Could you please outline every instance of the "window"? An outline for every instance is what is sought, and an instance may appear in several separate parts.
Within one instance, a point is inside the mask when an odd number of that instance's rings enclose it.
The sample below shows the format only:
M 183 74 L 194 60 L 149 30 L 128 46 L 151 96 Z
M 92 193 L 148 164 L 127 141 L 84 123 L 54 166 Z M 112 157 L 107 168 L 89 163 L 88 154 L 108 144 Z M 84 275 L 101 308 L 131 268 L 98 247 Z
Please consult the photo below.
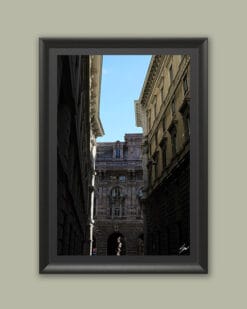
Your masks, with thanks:
M 183 79 L 183 84 L 184 94 L 185 96 L 188 91 L 188 85 L 187 74 L 186 74 Z
M 119 181 L 121 182 L 125 182 L 126 178 L 125 176 L 119 176 Z
M 164 137 L 161 142 L 160 144 L 162 151 L 162 159 L 163 171 L 166 167 L 166 138 Z
M 124 203 L 122 203 L 121 206 L 121 215 L 124 216 L 125 216 L 125 210 Z
M 163 98 L 164 90 L 163 85 L 160 90 L 161 102 L 162 103 L 163 103 L 164 97 Z
M 163 170 L 166 168 L 166 146 L 165 144 L 162 150 L 162 156 Z
M 121 142 L 117 141 L 115 147 L 115 158 L 120 158 L 120 143 Z
M 114 213 L 115 216 L 118 217 L 120 216 L 120 209 L 116 207 Z
M 117 147 L 115 151 L 116 155 L 116 158 L 120 158 L 120 149 L 118 148 Z
M 124 197 L 121 191 L 121 188 L 119 187 L 113 187 L 110 193 L 110 216 L 119 217 L 120 217 L 125 215 L 124 204 Z
M 118 187 L 114 187 L 116 188 L 113 188 L 111 192 L 111 196 L 114 198 L 119 198 L 120 196 L 120 188 Z
M 189 113 L 185 114 L 187 115 L 184 115 L 183 119 L 185 132 L 185 138 L 188 139 L 190 135 L 190 120 Z
M 154 174 L 155 180 L 158 176 L 158 156 L 159 152 L 157 151 L 156 151 L 153 156 L 154 171 Z
M 175 97 L 172 98 L 171 107 L 172 114 L 174 117 L 175 113 Z
M 173 79 L 173 69 L 172 64 L 169 69 L 170 83 L 172 83 Z
M 181 114 L 183 118 L 184 132 L 185 141 L 186 139 L 187 141 L 190 135 L 190 120 L 189 105 L 187 101 L 182 107 L 180 111 Z
M 148 127 L 150 131 L 151 129 L 151 117 L 149 115 L 148 122 Z
M 172 151 L 172 155 L 175 156 L 177 151 L 176 142 L 177 134 L 175 125 L 171 130 L 170 132 L 171 136 Z

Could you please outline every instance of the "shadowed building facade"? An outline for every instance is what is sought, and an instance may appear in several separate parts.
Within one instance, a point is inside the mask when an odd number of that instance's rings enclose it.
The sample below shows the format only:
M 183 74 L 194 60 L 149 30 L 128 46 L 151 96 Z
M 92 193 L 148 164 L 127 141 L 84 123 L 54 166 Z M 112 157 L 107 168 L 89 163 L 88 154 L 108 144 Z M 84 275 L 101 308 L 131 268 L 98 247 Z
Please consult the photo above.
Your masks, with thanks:
M 57 120 L 57 255 L 87 255 L 91 254 L 92 246 L 92 217 L 93 217 L 91 200 L 93 199 L 94 174 L 94 170 L 96 151 L 96 137 L 103 135 L 103 129 L 99 117 L 99 103 L 102 60 L 102 56 L 83 56 L 59 56 L 57 64 L 57 91 L 58 95 Z
M 185 245 L 186 247 L 190 245 L 190 145 L 189 115 L 190 97 L 190 58 L 186 55 L 157 55 L 152 57 L 139 100 L 135 101 L 136 115 L 136 120 L 137 126 L 143 127 L 143 153 L 144 189 L 142 199 L 145 221 L 145 254 L 152 255 L 177 255 L 181 246 Z M 185 253 L 189 255 L 189 250 Z
M 94 250 L 97 255 L 143 255 L 143 216 L 140 201 L 143 185 L 143 176 L 141 156 L 141 152 L 142 134 L 125 134 L 125 142 L 115 141 L 117 142 L 97 143 L 96 172 L 95 199 L 95 207 Z

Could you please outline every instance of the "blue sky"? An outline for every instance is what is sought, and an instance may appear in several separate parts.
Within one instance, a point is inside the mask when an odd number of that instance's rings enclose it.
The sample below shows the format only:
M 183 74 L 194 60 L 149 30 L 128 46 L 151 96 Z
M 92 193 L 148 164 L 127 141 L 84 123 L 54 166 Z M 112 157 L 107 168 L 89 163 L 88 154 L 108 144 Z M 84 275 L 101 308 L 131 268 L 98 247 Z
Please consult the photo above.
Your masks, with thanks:
M 102 79 L 101 86 L 100 109 L 100 118 L 105 132 L 105 136 L 97 138 L 97 142 L 109 142 L 118 140 L 123 141 L 125 133 L 141 133 L 142 129 L 136 127 L 135 123 L 134 100 L 138 99 L 141 91 L 151 57 L 152 56 L 140 55 L 130 55 L 126 56 L 116 55 L 110 56 L 103 56 Z

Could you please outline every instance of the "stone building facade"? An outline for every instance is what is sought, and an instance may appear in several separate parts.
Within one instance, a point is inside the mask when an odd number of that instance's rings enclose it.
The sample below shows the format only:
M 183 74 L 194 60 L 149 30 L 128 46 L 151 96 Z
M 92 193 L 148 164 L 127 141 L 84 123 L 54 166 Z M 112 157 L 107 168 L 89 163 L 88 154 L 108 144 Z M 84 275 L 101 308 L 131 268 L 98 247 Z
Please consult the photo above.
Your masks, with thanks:
M 89 255 L 92 242 L 92 233 L 91 229 L 92 217 L 92 213 L 91 200 L 93 199 L 94 171 L 94 164 L 96 152 L 96 137 L 103 135 L 103 129 L 99 117 L 99 103 L 102 60 L 101 56 L 59 56 L 57 64 L 57 87 L 58 91 L 57 124 L 57 255 Z
M 189 114 L 190 98 L 190 58 L 186 55 L 157 55 L 152 57 L 139 100 L 135 101 L 136 115 L 136 125 L 143 127 L 143 153 L 144 187 L 142 202 L 144 208 L 145 218 L 145 254 L 152 255 L 178 255 L 180 247 L 184 245 L 187 249 L 185 254 L 189 254 L 190 236 L 190 144 Z
M 94 239 L 94 252 L 98 255 L 143 255 L 143 214 L 140 202 L 143 186 L 143 176 L 141 156 L 141 152 L 142 134 L 126 134 L 124 143 L 119 141 L 104 143 L 97 143 L 96 172 L 95 199 L 95 216 Z

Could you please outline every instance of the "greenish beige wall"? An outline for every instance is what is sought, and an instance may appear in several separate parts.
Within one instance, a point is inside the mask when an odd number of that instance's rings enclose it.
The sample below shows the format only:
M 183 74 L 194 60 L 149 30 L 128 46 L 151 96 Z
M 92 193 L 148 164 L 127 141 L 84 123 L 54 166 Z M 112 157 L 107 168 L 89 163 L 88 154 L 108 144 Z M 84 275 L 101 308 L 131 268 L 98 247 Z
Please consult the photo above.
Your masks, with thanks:
M 246 289 L 246 265 L 247 249 L 245 236 L 247 212 L 246 193 L 246 164 L 247 150 L 245 133 L 247 108 L 246 95 L 246 56 L 247 44 L 245 30 L 246 26 L 246 1 L 200 1 L 196 0 L 178 1 L 155 0 L 151 1 L 112 0 L 96 1 L 53 1 L 49 0 L 37 1 L 11 1 L 1 0 L 0 11 L 0 39 L 1 43 L 0 64 L 0 131 L 1 149 L 0 172 L 1 177 L 0 226 L 1 261 L 0 280 L 1 287 L 0 308 L 87 308 L 124 308 L 128 305 L 132 308 L 244 308 Z M 38 271 L 38 36 L 103 36 L 141 36 L 179 37 L 184 36 L 209 36 L 209 42 L 209 215 L 209 275 L 203 276 L 195 275 L 105 276 L 73 275 L 39 276 Z

